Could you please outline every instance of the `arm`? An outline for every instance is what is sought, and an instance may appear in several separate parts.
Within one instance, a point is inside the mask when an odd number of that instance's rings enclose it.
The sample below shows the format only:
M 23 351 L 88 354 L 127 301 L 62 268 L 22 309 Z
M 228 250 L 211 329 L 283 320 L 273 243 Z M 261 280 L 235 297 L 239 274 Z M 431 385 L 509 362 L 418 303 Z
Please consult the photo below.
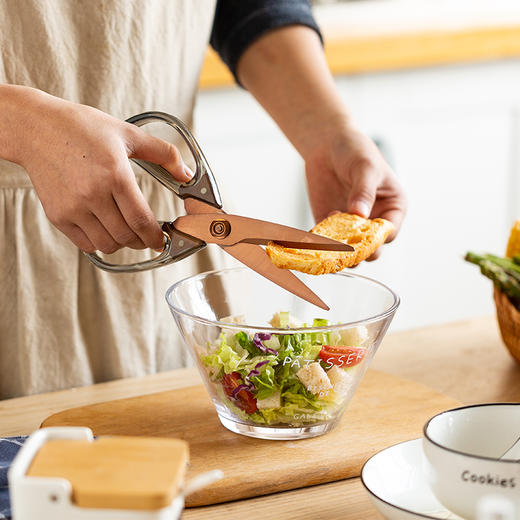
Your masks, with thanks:
M 163 236 L 152 212 L 139 189 L 127 158 L 135 157 L 161 164 L 178 180 L 185 181 L 189 179 L 179 153 L 173 145 L 149 135 L 135 126 L 121 121 L 93 108 L 59 99 L 36 89 L 13 85 L 0 85 L 0 157 L 20 165 L 27 171 L 49 220 L 81 249 L 87 252 L 99 251 L 111 253 L 124 246 L 140 249 L 145 247 L 162 248 Z
M 226 40 L 213 37 L 212 42 L 242 85 L 249 90 L 277 123 L 305 160 L 309 196 L 315 218 L 319 220 L 334 211 L 346 211 L 372 217 L 382 217 L 392 221 L 398 231 L 407 208 L 404 193 L 395 176 L 375 145 L 370 139 L 357 130 L 337 90 L 327 66 L 317 30 L 311 16 L 302 11 L 286 24 L 256 34 L 251 26 L 241 31 L 250 34 L 253 40 L 241 45 L 229 37 L 226 46 Z M 309 4 L 302 0 L 277 2 L 278 10 L 283 3 L 288 13 L 294 11 L 294 4 L 303 10 Z M 273 7 L 270 0 L 257 1 L 265 5 L 263 12 Z M 272 20 L 265 19 L 264 26 L 272 26 Z M 225 7 L 230 1 L 220 0 Z M 221 33 L 214 26 L 214 34 Z M 261 12 L 260 6 L 256 5 L 257 12 Z M 243 27 L 237 21 L 235 27 Z M 227 50 L 235 48 L 234 53 Z

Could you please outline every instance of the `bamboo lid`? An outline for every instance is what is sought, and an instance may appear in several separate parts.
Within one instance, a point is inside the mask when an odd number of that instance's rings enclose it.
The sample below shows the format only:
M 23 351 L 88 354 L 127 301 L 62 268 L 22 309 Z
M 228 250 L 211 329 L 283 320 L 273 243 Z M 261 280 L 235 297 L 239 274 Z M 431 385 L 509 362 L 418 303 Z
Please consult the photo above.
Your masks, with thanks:
M 91 442 L 82 440 L 50 440 L 42 446 L 31 463 L 27 475 L 38 477 L 62 477 L 70 481 L 73 492 L 72 500 L 78 507 L 95 508 L 141 510 L 155 510 L 169 506 L 177 495 L 184 479 L 188 458 L 188 443 L 178 439 L 114 436 L 99 438 Z

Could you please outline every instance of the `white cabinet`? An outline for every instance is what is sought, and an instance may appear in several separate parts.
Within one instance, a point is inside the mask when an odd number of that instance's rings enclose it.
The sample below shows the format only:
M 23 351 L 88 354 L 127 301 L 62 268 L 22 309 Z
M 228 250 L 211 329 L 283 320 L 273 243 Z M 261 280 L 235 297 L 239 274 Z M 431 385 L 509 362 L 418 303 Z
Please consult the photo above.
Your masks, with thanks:
M 401 233 L 393 244 L 387 245 L 380 260 L 360 265 L 355 271 L 383 281 L 401 295 L 402 303 L 392 328 L 399 329 L 467 318 L 493 312 L 490 282 L 479 274 L 477 268 L 461 259 L 468 249 L 503 253 L 511 222 L 520 216 L 520 59 L 498 62 L 412 70 L 337 78 L 338 88 L 363 130 L 383 143 L 409 197 L 409 212 Z M 286 139 L 246 92 L 235 88 L 200 93 L 196 114 L 197 135 L 224 192 L 225 207 L 230 211 L 304 228 L 312 227 L 312 219 L 306 196 L 303 163 Z

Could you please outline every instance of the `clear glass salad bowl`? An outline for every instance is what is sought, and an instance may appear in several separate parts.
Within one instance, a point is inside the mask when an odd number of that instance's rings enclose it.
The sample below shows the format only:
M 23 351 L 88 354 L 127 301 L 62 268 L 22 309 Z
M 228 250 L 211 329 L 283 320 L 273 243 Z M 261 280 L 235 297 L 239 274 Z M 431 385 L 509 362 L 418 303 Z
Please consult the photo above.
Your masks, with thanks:
M 233 432 L 265 439 L 298 439 L 324 434 L 335 426 L 345 410 L 380 343 L 399 304 L 399 297 L 386 286 L 367 277 L 346 273 L 316 276 L 301 275 L 303 281 L 330 306 L 331 311 L 324 311 L 296 297 L 246 267 L 239 267 L 208 272 L 184 279 L 169 288 L 166 298 L 174 318 L 203 378 L 222 424 Z

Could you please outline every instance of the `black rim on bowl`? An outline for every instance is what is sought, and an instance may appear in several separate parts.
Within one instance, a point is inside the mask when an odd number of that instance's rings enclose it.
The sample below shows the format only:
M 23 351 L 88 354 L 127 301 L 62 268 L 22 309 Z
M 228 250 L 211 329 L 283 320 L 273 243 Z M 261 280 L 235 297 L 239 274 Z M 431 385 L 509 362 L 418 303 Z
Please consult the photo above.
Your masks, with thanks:
M 366 483 L 363 475 L 365 468 L 370 461 L 375 457 L 381 453 L 385 451 L 396 447 L 400 445 L 422 440 L 421 438 L 411 440 L 403 441 L 396 444 L 383 449 L 378 452 L 368 459 L 364 464 L 361 470 L 360 478 L 363 485 L 367 492 L 374 497 L 380 501 L 393 508 L 416 516 L 421 518 L 425 518 L 431 520 L 439 520 L 438 517 L 434 517 L 409 509 L 404 508 L 388 501 L 382 498 L 372 491 Z
M 497 462 L 518 464 L 518 461 L 506 459 L 504 460 L 497 458 L 483 456 L 462 451 L 453 449 L 443 445 L 432 439 L 428 432 L 428 428 L 431 422 L 443 415 L 461 410 L 483 407 L 517 406 L 520 406 L 520 403 L 508 402 L 498 402 L 496 403 L 485 403 L 472 405 L 468 405 L 459 407 L 444 411 L 430 418 L 424 425 L 423 430 L 424 437 L 432 444 L 444 450 L 461 455 L 482 460 Z
M 237 324 L 227 323 L 216 320 L 207 319 L 190 313 L 180 308 L 173 303 L 171 299 L 171 295 L 177 287 L 188 281 L 197 280 L 215 274 L 237 271 L 246 271 L 250 269 L 246 267 L 231 267 L 233 268 L 216 269 L 187 277 L 173 284 L 167 291 L 165 297 L 168 305 L 178 313 L 200 323 L 219 326 L 224 326 L 228 329 L 238 329 L 236 330 L 250 329 L 270 331 L 279 331 L 287 334 L 289 329 L 243 324 Z M 364 280 L 379 286 L 387 291 L 393 296 L 393 301 L 389 308 L 382 312 L 374 316 L 359 320 L 321 327 L 312 327 L 290 328 L 289 333 L 306 332 L 319 332 L 324 329 L 329 330 L 343 329 L 348 327 L 375 322 L 384 319 L 393 314 L 399 305 L 400 300 L 396 293 L 384 284 L 366 276 L 341 272 L 321 276 L 338 276 Z

